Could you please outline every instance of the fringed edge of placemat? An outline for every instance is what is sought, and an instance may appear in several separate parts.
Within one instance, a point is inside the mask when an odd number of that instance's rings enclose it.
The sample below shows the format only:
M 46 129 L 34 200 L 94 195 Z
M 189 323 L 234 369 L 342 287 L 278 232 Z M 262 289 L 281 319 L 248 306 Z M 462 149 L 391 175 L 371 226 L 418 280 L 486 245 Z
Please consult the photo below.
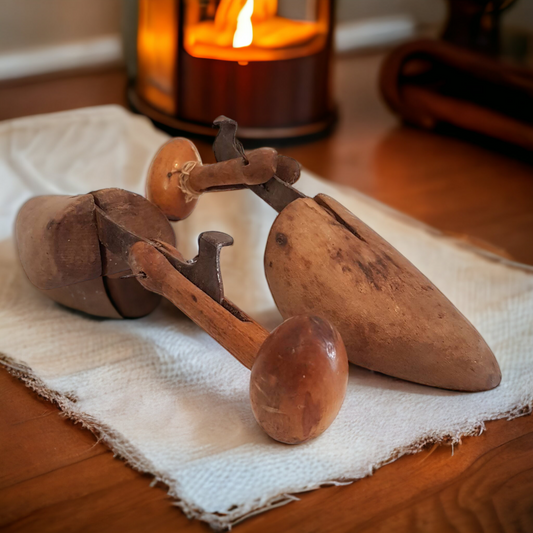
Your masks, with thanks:
M 426 436 L 413 444 L 396 449 L 386 460 L 370 465 L 367 473 L 358 477 L 327 481 L 293 489 L 264 501 L 257 501 L 246 505 L 236 506 L 225 513 L 212 513 L 198 508 L 184 500 L 180 494 L 178 481 L 158 471 L 150 461 L 143 456 L 123 435 L 86 413 L 77 410 L 75 395 L 60 393 L 49 388 L 33 371 L 29 366 L 19 362 L 0 352 L 0 362 L 10 374 L 23 381 L 26 386 L 59 408 L 62 415 L 81 425 L 93 433 L 99 442 L 102 442 L 112 450 L 115 456 L 120 458 L 136 471 L 154 476 L 153 486 L 159 481 L 167 487 L 167 494 L 175 500 L 173 504 L 181 509 L 189 519 L 196 519 L 206 522 L 215 530 L 229 530 L 237 524 L 256 515 L 298 500 L 296 494 L 331 486 L 347 485 L 371 475 L 381 467 L 393 462 L 403 456 L 418 453 L 429 445 L 448 445 L 452 447 L 452 456 L 455 445 L 461 444 L 462 438 L 481 435 L 485 430 L 485 422 L 505 418 L 509 420 L 531 414 L 533 410 L 533 395 L 521 404 L 516 406 L 510 410 L 470 424 L 452 434 Z

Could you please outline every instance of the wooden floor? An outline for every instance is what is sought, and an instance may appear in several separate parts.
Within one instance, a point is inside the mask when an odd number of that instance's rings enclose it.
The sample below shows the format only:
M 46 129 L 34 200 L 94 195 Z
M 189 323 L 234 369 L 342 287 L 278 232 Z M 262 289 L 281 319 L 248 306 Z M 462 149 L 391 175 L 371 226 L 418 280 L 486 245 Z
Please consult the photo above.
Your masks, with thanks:
M 381 55 L 345 56 L 337 60 L 336 85 L 341 118 L 335 132 L 326 139 L 281 149 L 321 176 L 355 188 L 444 231 L 453 232 L 520 261 L 533 264 L 533 158 L 490 143 L 474 143 L 402 127 L 378 100 L 376 78 Z M 425 532 L 533 532 L 533 416 L 525 416 L 514 420 L 490 422 L 482 436 L 467 438 L 453 450 L 448 446 L 429 447 L 420 454 L 404 457 L 350 486 L 326 488 L 300 495 L 302 500 L 252 518 L 235 527 L 238 533 L 265 531 L 312 532 L 338 532 L 371 531 L 404 533 Z M 188 520 L 171 502 L 162 486 L 150 487 L 150 477 L 138 474 L 118 459 L 89 432 L 63 418 L 57 408 L 38 397 L 5 371 L 0 369 L 0 530 L 23 532 L 78 531 L 118 532 L 209 531 L 205 524 Z M 125 73 L 117 67 L 97 72 L 79 72 L 0 84 L 0 119 L 108 103 L 125 105 Z M 205 161 L 212 160 L 207 142 L 198 144 Z

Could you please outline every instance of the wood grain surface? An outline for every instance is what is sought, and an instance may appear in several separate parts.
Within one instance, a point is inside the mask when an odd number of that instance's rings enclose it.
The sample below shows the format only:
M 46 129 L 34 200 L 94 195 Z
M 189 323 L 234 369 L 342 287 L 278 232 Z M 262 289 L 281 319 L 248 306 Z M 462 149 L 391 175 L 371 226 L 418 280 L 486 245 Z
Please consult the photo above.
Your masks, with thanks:
M 533 164 L 530 155 L 477 138 L 475 142 L 401 127 L 377 95 L 377 75 L 381 54 L 338 57 L 336 72 L 336 87 L 341 119 L 331 137 L 281 149 L 282 153 L 298 159 L 304 166 L 327 179 L 356 188 L 420 220 L 527 263 L 533 264 Z M 482 436 L 465 438 L 460 446 L 430 446 L 421 453 L 404 457 L 378 470 L 374 475 L 347 486 L 326 488 L 301 495 L 299 501 L 249 519 L 234 528 L 240 533 L 264 531 L 313 532 L 499 532 L 528 533 L 533 531 L 533 416 L 525 416 L 514 420 L 489 422 Z M 17 532 L 89 531 L 116 532 L 210 531 L 207 525 L 187 519 L 170 501 L 163 486 L 150 487 L 151 477 L 135 472 L 84 429 L 61 416 L 57 408 L 37 396 L 4 370 L 0 370 L 0 530 Z M 125 104 L 126 77 L 121 69 L 112 68 L 97 72 L 82 72 L 10 82 L 0 85 L 0 119 L 106 103 Z M 208 143 L 198 143 L 204 162 L 214 162 Z

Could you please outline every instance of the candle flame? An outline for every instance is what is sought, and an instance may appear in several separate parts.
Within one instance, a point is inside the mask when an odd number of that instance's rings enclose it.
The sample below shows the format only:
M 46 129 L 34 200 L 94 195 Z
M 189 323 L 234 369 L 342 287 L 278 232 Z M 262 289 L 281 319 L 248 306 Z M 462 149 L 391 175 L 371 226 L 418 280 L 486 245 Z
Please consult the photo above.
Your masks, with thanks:
M 247 0 L 240 12 L 237 18 L 237 27 L 233 39 L 233 48 L 242 48 L 251 45 L 253 38 L 253 27 L 251 19 L 254 11 L 254 0 Z

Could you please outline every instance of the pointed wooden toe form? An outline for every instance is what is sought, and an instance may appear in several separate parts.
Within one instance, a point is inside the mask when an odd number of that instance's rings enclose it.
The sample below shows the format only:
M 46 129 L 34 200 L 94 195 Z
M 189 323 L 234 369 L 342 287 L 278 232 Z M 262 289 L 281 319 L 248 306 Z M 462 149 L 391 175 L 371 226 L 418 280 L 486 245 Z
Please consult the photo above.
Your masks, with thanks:
M 476 329 L 434 285 L 400 253 L 338 202 L 324 195 L 312 198 L 294 200 L 279 214 L 272 227 L 265 252 L 265 269 L 268 282 L 275 301 L 284 318 L 308 313 L 323 317 L 336 326 L 344 341 L 350 361 L 359 366 L 413 382 L 445 389 L 476 392 L 492 389 L 500 383 L 501 373 L 493 353 Z

